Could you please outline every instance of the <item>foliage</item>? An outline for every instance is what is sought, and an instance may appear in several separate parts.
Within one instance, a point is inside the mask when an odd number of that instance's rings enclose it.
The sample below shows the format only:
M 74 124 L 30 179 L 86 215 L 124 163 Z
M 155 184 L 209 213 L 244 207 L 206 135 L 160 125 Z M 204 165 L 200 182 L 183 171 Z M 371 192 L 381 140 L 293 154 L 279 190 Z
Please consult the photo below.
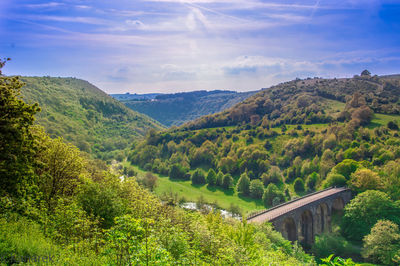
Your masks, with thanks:
M 336 172 L 331 172 L 327 177 L 323 183 L 323 187 L 326 188 L 335 186 L 342 187 L 340 186 L 345 186 L 347 181 L 345 177 L 343 175 L 335 173 Z
M 376 263 L 381 263 L 385 265 L 395 265 L 394 258 L 396 255 L 400 255 L 400 235 L 399 226 L 392 222 L 383 220 L 379 220 L 372 228 L 370 234 L 364 237 L 364 242 L 362 254 L 366 258 Z
M 345 206 L 345 213 L 342 219 L 341 230 L 342 228 L 343 233 L 348 239 L 357 240 L 361 240 L 369 233 L 371 229 L 379 219 L 386 219 L 400 225 L 400 207 L 393 202 L 386 193 L 379 191 L 369 190 L 359 194 Z
M 150 128 L 162 129 L 159 124 L 148 117 L 131 110 L 96 87 L 88 82 L 83 80 L 72 78 L 34 77 L 21 77 L 20 79 L 26 84 L 21 91 L 24 98 L 28 103 L 39 103 L 43 110 L 36 116 L 38 124 L 44 127 L 47 133 L 52 137 L 62 137 L 67 141 L 74 144 L 82 150 L 91 154 L 95 157 L 109 160 L 116 157 L 123 150 L 127 148 L 132 141 L 144 136 Z
M 319 265 L 323 266 L 356 266 L 361 264 L 354 263 L 351 258 L 347 259 L 344 259 L 340 257 L 334 257 L 334 255 L 333 254 L 328 257 L 320 260 L 324 263 Z
M 32 177 L 32 167 L 34 163 L 35 146 L 34 139 L 31 132 L 31 127 L 34 121 L 34 116 L 40 109 L 37 104 L 28 105 L 19 97 L 23 84 L 18 77 L 6 77 L 0 75 L 0 166 L 0 192 L 5 192 L 15 194 L 21 189 L 20 186 Z M 0 60 L 0 69 L 5 64 Z
M 240 177 L 237 183 L 237 191 L 244 194 L 245 195 L 249 195 L 250 191 L 250 180 L 247 174 L 248 173 L 243 173 Z
M 357 248 L 353 247 L 352 244 L 340 235 L 333 233 L 328 233 L 319 235 L 315 236 L 315 241 L 311 248 L 311 252 L 318 258 L 323 258 L 328 257 L 332 252 L 336 256 L 349 257 L 359 252 Z
M 204 184 L 206 183 L 206 179 L 204 174 L 202 170 L 200 169 L 198 169 L 194 171 L 191 177 L 192 183 L 193 184 L 197 185 L 198 184 Z
M 363 192 L 367 190 L 371 190 L 373 189 L 377 190 L 382 189 L 382 182 L 378 174 L 368 169 L 359 169 L 351 175 L 351 178 L 349 182 L 350 186 L 356 191 L 359 192 Z
M 284 197 L 284 193 L 280 190 L 278 188 L 275 184 L 269 184 L 265 190 L 262 199 L 263 201 L 265 206 L 268 207 L 273 205 L 273 201 L 277 198 L 278 199 L 278 203 L 284 201 L 285 195 Z
M 257 199 L 261 199 L 263 195 L 264 191 L 264 186 L 262 182 L 263 181 L 256 179 L 258 180 L 252 180 L 250 183 L 250 196 Z
M 245 92 L 223 91 L 216 90 L 214 91 L 199 91 L 170 94 L 163 94 L 155 96 L 155 98 L 143 99 L 138 100 L 136 95 L 133 94 L 129 95 L 110 95 L 121 101 L 129 108 L 140 113 L 146 114 L 167 127 L 174 126 L 178 126 L 184 123 L 198 118 L 202 116 L 220 112 L 242 101 L 255 93 L 256 92 Z
M 206 181 L 210 186 L 212 186 L 216 185 L 217 179 L 217 175 L 214 170 L 215 169 L 210 168 L 207 174 Z
M 301 192 L 305 191 L 304 181 L 300 178 L 296 178 L 294 182 L 294 188 L 296 192 Z

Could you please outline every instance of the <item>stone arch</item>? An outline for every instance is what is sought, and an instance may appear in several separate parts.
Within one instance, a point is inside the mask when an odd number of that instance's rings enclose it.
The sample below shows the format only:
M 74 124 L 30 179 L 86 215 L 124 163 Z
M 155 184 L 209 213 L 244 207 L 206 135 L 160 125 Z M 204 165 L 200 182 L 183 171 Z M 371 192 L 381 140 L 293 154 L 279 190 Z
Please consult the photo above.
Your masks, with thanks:
M 318 234 L 326 232 L 330 230 L 330 219 L 329 208 L 327 204 L 326 203 L 322 203 L 318 205 L 316 209 L 315 222 L 315 234 Z
M 282 233 L 283 237 L 287 239 L 288 240 L 293 242 L 297 240 L 297 234 L 296 225 L 294 220 L 292 217 L 288 217 L 284 220 L 283 224 L 282 229 L 283 227 Z
M 338 197 L 333 201 L 332 206 L 332 213 L 342 213 L 345 205 L 344 202 L 343 198 L 342 197 Z
M 314 240 L 314 225 L 313 216 L 310 210 L 305 210 L 301 215 L 300 226 L 301 224 L 300 231 L 301 235 L 301 239 L 300 240 L 303 245 L 304 246 L 308 246 L 312 244 Z

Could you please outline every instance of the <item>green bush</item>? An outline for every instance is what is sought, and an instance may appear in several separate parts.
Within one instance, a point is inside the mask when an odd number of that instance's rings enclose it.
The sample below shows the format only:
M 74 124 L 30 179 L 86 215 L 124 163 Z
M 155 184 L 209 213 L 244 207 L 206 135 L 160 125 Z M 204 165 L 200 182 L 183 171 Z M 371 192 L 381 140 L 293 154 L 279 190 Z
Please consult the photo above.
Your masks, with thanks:
M 192 183 L 193 184 L 204 184 L 206 183 L 206 179 L 204 174 L 202 170 L 198 169 L 194 171 L 191 177 Z
M 263 195 L 264 191 L 264 187 L 263 184 L 261 180 L 257 179 L 258 180 L 252 180 L 250 183 L 250 196 L 257 199 L 261 199 Z
M 315 236 L 315 241 L 311 248 L 311 252 L 318 258 L 322 258 L 327 257 L 331 254 L 335 254 L 335 256 L 348 257 L 355 254 L 359 254 L 359 250 L 351 245 L 344 237 L 332 233 L 319 235 Z

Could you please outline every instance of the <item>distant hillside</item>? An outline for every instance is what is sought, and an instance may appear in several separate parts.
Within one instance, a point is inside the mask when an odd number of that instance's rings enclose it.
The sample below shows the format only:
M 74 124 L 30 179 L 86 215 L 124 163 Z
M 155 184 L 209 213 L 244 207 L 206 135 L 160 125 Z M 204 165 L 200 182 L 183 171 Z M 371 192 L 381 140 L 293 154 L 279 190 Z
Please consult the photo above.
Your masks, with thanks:
M 123 94 L 111 95 L 121 101 L 128 107 L 134 110 L 147 115 L 158 121 L 162 124 L 167 126 L 180 125 L 188 121 L 190 121 L 205 115 L 211 114 L 222 111 L 242 101 L 255 93 L 256 92 L 248 92 L 240 93 L 232 91 L 226 91 L 217 90 L 213 91 L 199 91 L 171 94 L 158 94 L 160 95 L 150 94 L 139 95 L 131 94 Z
M 161 129 L 161 125 L 144 115 L 134 112 L 93 85 L 86 81 L 78 79 L 72 78 L 34 77 L 22 77 L 21 80 L 27 84 L 22 89 L 22 95 L 25 101 L 30 102 L 38 102 L 42 110 L 37 116 L 37 123 L 43 126 L 52 137 L 61 136 L 72 143 L 76 145 L 82 150 L 104 159 L 108 159 L 114 157 L 119 151 L 128 147 L 133 140 L 143 136 L 149 128 Z
M 194 129 L 239 125 L 249 123 L 253 125 L 258 125 L 262 123 L 277 126 L 284 124 L 307 124 L 326 123 L 334 121 L 341 121 L 348 120 L 351 114 L 346 111 L 339 110 L 336 105 L 347 104 L 358 106 L 365 105 L 371 108 L 375 113 L 392 114 L 400 114 L 400 106 L 399 102 L 400 92 L 400 80 L 398 75 L 392 75 L 383 77 L 373 76 L 355 76 L 354 78 L 332 79 L 313 79 L 297 80 L 286 82 L 262 91 L 229 109 L 217 114 L 202 117 L 185 125 L 187 128 Z M 357 98 L 351 103 L 349 102 L 355 93 Z

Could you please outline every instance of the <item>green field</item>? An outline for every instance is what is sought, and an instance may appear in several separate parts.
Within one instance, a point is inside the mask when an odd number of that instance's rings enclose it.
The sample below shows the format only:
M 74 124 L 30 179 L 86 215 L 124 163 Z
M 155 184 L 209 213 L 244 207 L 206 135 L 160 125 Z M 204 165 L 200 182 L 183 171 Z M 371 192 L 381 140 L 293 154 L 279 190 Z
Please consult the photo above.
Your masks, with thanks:
M 373 118 L 368 128 L 373 128 L 381 126 L 386 126 L 388 122 L 393 121 L 397 122 L 398 125 L 400 125 L 400 115 L 395 115 L 379 114 L 375 113 Z
M 179 197 L 184 199 L 189 202 L 196 202 L 202 194 L 207 203 L 214 204 L 223 209 L 229 210 L 231 204 L 237 205 L 244 214 L 257 210 L 261 210 L 265 208 L 261 200 L 256 200 L 251 198 L 239 196 L 236 191 L 230 190 L 223 190 L 218 188 L 212 187 L 211 188 L 206 185 L 197 186 L 193 186 L 190 181 L 179 181 L 171 180 L 167 177 L 155 174 L 158 178 L 158 185 L 154 192 L 161 197 L 164 194 L 176 193 Z M 143 174 L 146 172 L 133 165 L 139 175 Z

